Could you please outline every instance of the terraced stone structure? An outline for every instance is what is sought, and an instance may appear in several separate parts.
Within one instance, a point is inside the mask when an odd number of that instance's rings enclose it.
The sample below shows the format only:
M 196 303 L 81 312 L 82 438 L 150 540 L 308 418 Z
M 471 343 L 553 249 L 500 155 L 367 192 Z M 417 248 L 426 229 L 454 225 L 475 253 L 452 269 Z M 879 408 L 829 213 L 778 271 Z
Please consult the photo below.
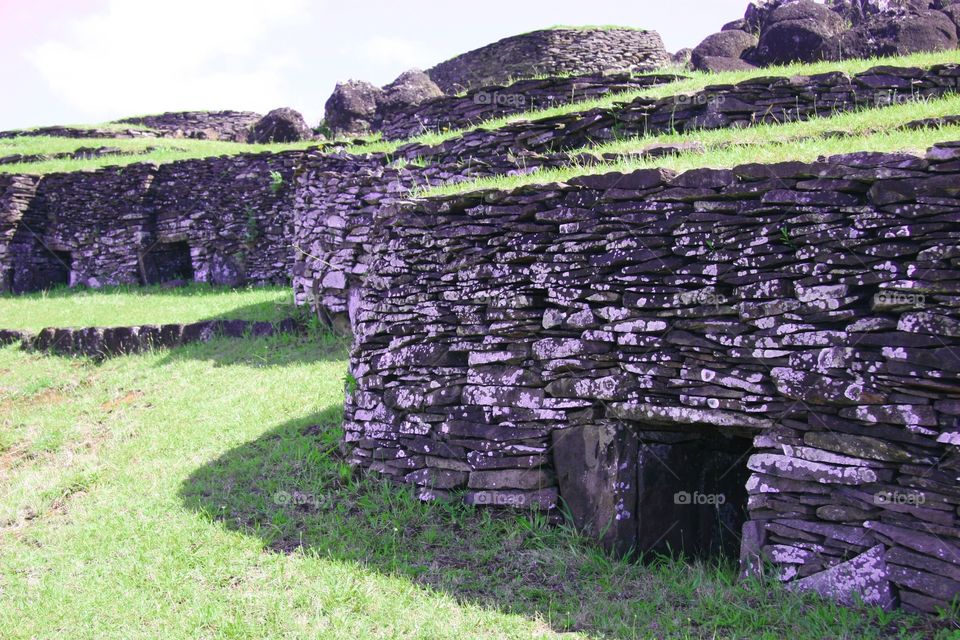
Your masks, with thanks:
M 955 90 L 960 82 L 960 65 L 937 65 L 927 69 L 878 67 L 854 76 L 833 73 L 810 77 L 752 79 L 739 84 L 711 87 L 696 94 L 655 99 L 641 98 L 611 107 L 509 124 L 494 130 L 476 129 L 435 145 L 407 144 L 391 155 L 373 154 L 363 157 L 312 152 L 305 156 L 299 170 L 296 195 L 293 204 L 295 260 L 293 281 L 297 301 L 313 305 L 319 316 L 345 325 L 350 297 L 358 291 L 368 270 L 371 247 L 378 238 L 369 236 L 375 217 L 392 203 L 407 197 L 410 187 L 450 183 L 490 175 L 507 175 L 569 165 L 573 161 L 586 164 L 600 160 L 591 155 L 572 157 L 564 151 L 612 139 L 616 136 L 743 126 L 766 122 L 783 122 L 833 114 L 860 108 L 940 96 Z
M 793 588 L 811 589 L 848 603 L 858 596 L 870 603 L 932 612 L 960 594 L 960 380 L 960 224 L 960 142 L 932 148 L 925 158 L 865 153 L 834 157 L 813 164 L 745 165 L 729 170 L 697 170 L 677 175 L 662 169 L 585 177 L 560 184 L 423 200 L 392 207 L 372 222 L 373 252 L 357 302 L 345 427 L 355 464 L 417 487 L 427 500 L 462 490 L 467 503 L 552 508 L 563 498 L 578 524 L 615 550 L 680 550 L 697 555 L 739 551 L 745 573 L 767 560 Z
M 627 72 L 609 72 L 578 76 L 521 80 L 507 85 L 489 85 L 470 90 L 461 95 L 442 96 L 417 105 L 394 111 L 374 120 L 373 129 L 381 132 L 386 140 L 397 140 L 412 137 L 425 133 L 461 129 L 501 116 L 585 101 L 610 95 L 676 81 L 681 76 L 666 74 L 651 74 L 637 75 Z
M 293 170 L 301 152 L 201 159 L 159 165 L 141 163 L 95 171 L 52 174 L 40 177 L 0 175 L 0 290 L 20 293 L 48 288 L 60 284 L 96 287 L 120 284 L 151 284 L 178 281 L 195 281 L 234 286 L 243 283 L 288 283 L 293 261 L 291 207 Z
M 427 74 L 445 92 L 450 94 L 491 84 L 505 84 L 515 79 L 540 76 L 581 75 L 609 70 L 625 70 L 648 71 L 664 66 L 670 59 L 659 34 L 654 31 L 625 28 L 596 29 L 586 28 L 557 28 L 536 31 L 506 38 L 455 57 L 427 70 Z

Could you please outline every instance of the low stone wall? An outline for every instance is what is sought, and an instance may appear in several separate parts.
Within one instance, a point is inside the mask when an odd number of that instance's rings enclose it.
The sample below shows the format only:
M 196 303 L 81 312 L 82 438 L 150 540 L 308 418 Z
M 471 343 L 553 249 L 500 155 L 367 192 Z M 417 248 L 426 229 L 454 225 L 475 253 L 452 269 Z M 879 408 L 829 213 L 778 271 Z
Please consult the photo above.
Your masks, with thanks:
M 0 290 L 31 291 L 59 284 L 93 286 L 156 283 L 185 279 L 233 286 L 245 283 L 288 283 L 293 263 L 291 207 L 295 166 L 304 152 L 294 151 L 275 154 L 263 153 L 184 161 L 161 165 L 141 163 L 86 172 L 73 172 L 34 177 L 15 176 L 2 178 L 20 186 L 10 214 L 0 213 L 0 271 L 5 275 Z
M 39 178 L 32 176 L 28 176 L 8 174 L 0 174 L 0 292 L 9 291 L 12 286 L 14 271 L 12 258 L 10 254 L 10 247 L 19 228 L 23 216 L 34 196 Z
M 419 488 L 424 499 L 462 490 L 467 503 L 552 508 L 562 497 L 579 527 L 598 535 L 610 549 L 679 550 L 698 555 L 740 549 L 743 571 L 756 570 L 761 559 L 773 563 L 783 581 L 839 599 L 931 611 L 960 594 L 960 491 L 956 483 L 960 462 L 960 317 L 956 299 L 960 278 L 960 142 L 932 148 L 925 159 L 902 155 L 852 154 L 812 164 L 746 165 L 729 170 L 653 171 L 586 177 L 561 185 L 433 199 L 396 207 L 374 220 L 371 236 L 377 239 L 357 305 L 344 429 L 356 464 Z
M 508 85 L 490 85 L 469 91 L 462 95 L 440 97 L 416 106 L 388 114 L 385 118 L 374 121 L 374 128 L 382 133 L 384 139 L 395 140 L 413 137 L 424 133 L 460 129 L 501 116 L 589 100 L 605 96 L 676 81 L 680 77 L 675 75 L 654 74 L 637 76 L 626 72 L 578 76 L 522 80 Z
M 206 342 L 217 336 L 234 338 L 253 337 L 267 337 L 279 334 L 294 333 L 302 328 L 297 319 L 289 318 L 276 323 L 241 320 L 209 320 L 185 324 L 173 323 L 167 324 L 112 327 L 60 328 L 46 328 L 35 334 L 29 331 L 0 329 L 0 346 L 19 342 L 22 349 L 62 355 L 91 357 L 97 359 L 135 353 L 162 348 L 171 348 L 196 342 Z
M 194 111 L 192 112 L 171 112 L 146 116 L 126 118 L 115 122 L 121 124 L 132 124 L 144 126 L 159 132 L 165 137 L 174 137 L 246 142 L 254 124 L 261 119 L 263 115 L 253 112 L 223 111 Z
M 474 130 L 435 146 L 411 145 L 400 150 L 405 158 L 430 157 L 449 162 L 528 153 L 544 153 L 574 148 L 627 136 L 740 127 L 766 123 L 780 123 L 942 96 L 956 92 L 960 83 L 960 64 L 947 64 L 922 68 L 877 67 L 853 76 L 838 72 L 809 76 L 756 78 L 733 85 L 711 87 L 691 95 L 677 95 L 655 100 L 641 97 L 624 104 L 529 121 L 515 122 L 494 131 Z
M 668 64 L 670 58 L 659 35 L 653 31 L 624 28 L 617 29 L 560 28 L 536 31 L 506 38 L 455 57 L 428 70 L 427 74 L 445 92 L 452 93 L 491 84 L 504 84 L 514 79 L 544 75 L 585 74 L 610 70 L 652 70 Z

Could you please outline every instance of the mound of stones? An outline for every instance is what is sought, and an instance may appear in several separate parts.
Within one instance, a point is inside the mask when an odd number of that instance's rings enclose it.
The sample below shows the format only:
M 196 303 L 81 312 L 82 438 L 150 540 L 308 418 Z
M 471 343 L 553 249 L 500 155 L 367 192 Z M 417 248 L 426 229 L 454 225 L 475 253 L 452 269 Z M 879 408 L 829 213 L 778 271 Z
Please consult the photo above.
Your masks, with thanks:
M 515 78 L 525 78 L 537 76 L 582 75 L 609 70 L 650 71 L 663 66 L 670 58 L 658 33 L 654 31 L 626 28 L 595 29 L 573 27 L 541 30 L 506 38 L 448 60 L 428 70 L 427 74 L 445 93 L 456 93 L 489 84 L 504 84 Z
M 917 52 L 956 49 L 958 42 L 958 27 L 960 23 L 960 6 L 949 0 L 761 0 L 748 6 L 744 19 L 730 23 L 720 32 L 709 36 L 691 52 L 691 64 L 696 70 L 723 71 L 779 64 L 907 54 Z
M 444 95 L 438 86 L 421 70 L 410 70 L 400 75 L 394 82 L 380 88 L 367 82 L 351 80 L 345 83 L 338 83 L 333 93 L 325 105 L 325 125 L 336 135 L 356 136 L 365 135 L 380 129 L 383 121 L 398 113 Z
M 556 184 L 422 200 L 390 207 L 372 221 L 372 253 L 356 306 L 345 429 L 355 464 L 417 487 L 422 499 L 464 498 L 468 503 L 550 509 L 565 502 L 577 526 L 600 537 L 608 548 L 705 552 L 735 546 L 747 573 L 769 562 L 790 588 L 814 590 L 839 600 L 934 612 L 960 594 L 960 309 L 960 143 L 945 143 L 920 156 L 869 153 L 678 174 L 661 170 L 587 176 Z
M 593 76 L 593 85 L 601 84 L 598 74 L 614 71 L 649 71 L 665 65 L 670 59 L 657 32 L 623 28 L 598 30 L 569 28 L 544 30 L 507 38 L 449 60 L 425 72 L 417 70 L 407 71 L 391 84 L 379 88 L 367 82 L 353 80 L 338 84 L 325 106 L 325 124 L 336 135 L 357 136 L 380 130 L 413 129 L 429 130 L 439 118 L 459 127 L 478 120 L 469 118 L 442 117 L 442 112 L 459 101 L 440 101 L 443 96 L 454 97 L 464 92 L 486 116 L 491 105 L 482 99 L 495 93 L 504 100 L 502 114 L 529 109 L 542 97 L 544 87 L 534 88 L 527 94 L 524 87 L 505 88 L 519 78 L 550 76 L 557 82 L 559 76 Z M 565 103 L 576 99 L 556 90 L 556 97 Z M 567 82 L 575 95 L 578 88 L 576 82 Z M 461 99 L 455 108 L 462 109 L 468 104 Z M 426 103 L 430 108 L 421 113 L 417 108 Z M 589 98 L 590 90 L 581 94 Z

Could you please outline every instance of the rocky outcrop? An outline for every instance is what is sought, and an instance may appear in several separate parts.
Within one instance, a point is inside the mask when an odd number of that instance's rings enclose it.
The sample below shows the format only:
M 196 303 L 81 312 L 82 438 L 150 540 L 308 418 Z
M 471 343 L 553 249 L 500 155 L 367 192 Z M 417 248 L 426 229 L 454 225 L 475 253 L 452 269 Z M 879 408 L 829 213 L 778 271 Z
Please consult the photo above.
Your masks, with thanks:
M 338 83 L 333 93 L 325 104 L 325 113 L 324 124 L 335 134 L 339 135 L 362 136 L 372 132 L 372 123 L 376 117 L 377 105 L 383 93 L 381 89 L 369 83 L 361 81 L 350 80 L 344 83 Z
M 299 112 L 290 108 L 280 108 L 271 111 L 265 116 L 254 124 L 249 135 L 249 142 L 262 144 L 271 143 L 286 143 L 314 139 L 313 132 Z
M 397 112 L 412 107 L 416 107 L 429 100 L 441 97 L 445 94 L 423 71 L 415 69 L 404 72 L 395 80 L 382 88 L 383 93 L 378 102 L 377 109 L 377 116 L 380 121 Z
M 728 30 L 719 32 L 708 37 L 691 52 L 691 65 L 695 70 L 714 71 L 732 70 L 743 65 L 750 65 L 743 60 L 747 53 L 757 46 L 758 40 L 754 35 L 738 30 Z
M 825 57 L 830 42 L 842 35 L 846 29 L 846 24 L 840 15 L 826 7 L 811 0 L 797 0 L 781 6 L 771 12 L 761 29 L 758 46 L 748 59 L 765 64 L 785 64 L 796 61 L 809 60 Z
M 582 28 L 557 28 L 532 32 L 507 38 L 448 60 L 428 70 L 428 74 L 444 92 L 453 93 L 491 84 L 504 84 L 514 79 L 545 75 L 582 75 L 610 70 L 629 70 L 648 71 L 664 66 L 670 59 L 657 32 L 626 28 L 598 29 Z
M 744 165 L 728 170 L 696 170 L 677 175 L 662 169 L 581 177 L 566 183 L 446 197 L 390 206 L 371 219 L 372 248 L 354 311 L 356 329 L 344 426 L 355 464 L 416 487 L 424 499 L 461 495 L 470 503 L 541 507 L 564 502 L 579 528 L 597 534 L 610 549 L 680 549 L 695 555 L 740 547 L 745 569 L 770 562 L 784 582 L 846 601 L 858 594 L 876 604 L 932 612 L 960 593 L 957 470 L 960 466 L 959 318 L 954 298 L 960 280 L 956 210 L 960 205 L 960 143 L 944 143 L 923 157 L 866 153 L 832 157 L 810 164 Z
M 750 3 L 743 20 L 728 24 L 723 32 L 708 37 L 700 46 L 709 51 L 728 32 L 759 36 L 759 44 L 754 48 L 744 49 L 737 57 L 745 63 L 762 66 L 800 61 L 837 60 L 848 58 L 902 55 L 917 52 L 956 49 L 958 42 L 957 5 L 937 0 L 767 0 Z M 719 69 L 732 68 L 736 63 L 726 60 L 714 65 Z M 699 68 L 710 69 L 710 65 L 702 64 Z

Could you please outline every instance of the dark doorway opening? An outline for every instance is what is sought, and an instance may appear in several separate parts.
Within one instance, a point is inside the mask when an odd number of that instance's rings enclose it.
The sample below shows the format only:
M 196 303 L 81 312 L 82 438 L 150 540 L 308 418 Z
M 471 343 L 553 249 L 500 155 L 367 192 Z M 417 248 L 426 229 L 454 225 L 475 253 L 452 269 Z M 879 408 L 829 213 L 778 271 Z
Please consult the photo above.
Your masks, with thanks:
M 61 286 L 69 286 L 73 267 L 73 257 L 71 252 L 50 249 L 41 245 L 33 265 L 33 273 L 23 273 L 24 284 L 20 287 L 14 287 L 28 291 L 46 290 Z
M 194 272 L 189 245 L 185 242 L 170 242 L 166 243 L 156 243 L 143 257 L 142 262 L 145 284 L 161 284 L 177 282 L 191 282 L 194 278 Z
M 750 473 L 747 467 L 747 460 L 752 450 L 752 438 L 733 436 L 714 429 L 699 429 L 693 432 L 672 433 L 640 432 L 639 437 L 637 476 L 637 548 L 643 551 L 691 557 L 739 557 L 742 527 L 747 517 L 747 483 Z
M 559 430 L 553 433 L 553 459 L 562 501 L 577 528 L 600 540 L 604 547 L 617 554 L 649 552 L 699 558 L 738 557 L 743 525 L 747 516 L 747 460 L 753 449 L 753 436 L 704 427 L 687 427 L 673 431 L 642 430 L 637 424 L 608 422 Z

